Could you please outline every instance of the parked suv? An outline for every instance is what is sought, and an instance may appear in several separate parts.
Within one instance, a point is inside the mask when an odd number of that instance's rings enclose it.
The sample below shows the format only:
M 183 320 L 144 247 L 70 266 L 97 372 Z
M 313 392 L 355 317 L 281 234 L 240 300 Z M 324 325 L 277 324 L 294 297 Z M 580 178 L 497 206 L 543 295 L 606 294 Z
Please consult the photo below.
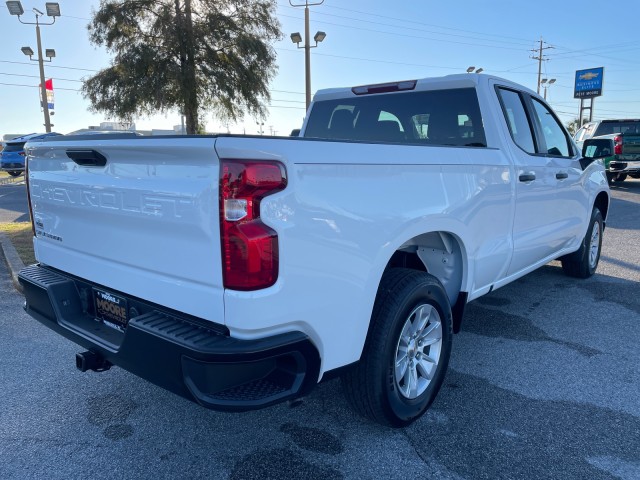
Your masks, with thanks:
M 47 137 L 61 135 L 58 133 L 33 133 L 27 135 L 21 136 L 5 142 L 4 148 L 0 153 L 0 170 L 6 171 L 12 176 L 18 176 L 25 170 L 25 152 L 24 147 L 26 142 L 30 140 L 39 140 Z

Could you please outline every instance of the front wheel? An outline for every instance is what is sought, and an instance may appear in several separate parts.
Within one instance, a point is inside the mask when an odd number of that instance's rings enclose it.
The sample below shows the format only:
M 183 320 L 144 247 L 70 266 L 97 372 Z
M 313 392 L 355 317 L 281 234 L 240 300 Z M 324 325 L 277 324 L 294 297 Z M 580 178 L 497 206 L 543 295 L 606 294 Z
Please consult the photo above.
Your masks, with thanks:
M 381 282 L 374 306 L 369 333 L 360 362 L 341 377 L 345 394 L 351 405 L 362 415 L 380 424 L 395 427 L 406 426 L 424 414 L 435 398 L 445 377 L 451 350 L 452 336 L 452 318 L 450 304 L 443 286 L 436 278 L 424 272 L 401 268 L 394 268 L 385 273 Z
M 16 177 L 22 174 L 22 172 L 20 171 L 8 171 L 8 174 L 14 177 Z
M 580 278 L 587 278 L 593 275 L 597 268 L 601 252 L 602 238 L 604 223 L 602 215 L 598 208 L 594 207 L 587 232 L 578 251 L 560 258 L 563 270 L 569 276 Z

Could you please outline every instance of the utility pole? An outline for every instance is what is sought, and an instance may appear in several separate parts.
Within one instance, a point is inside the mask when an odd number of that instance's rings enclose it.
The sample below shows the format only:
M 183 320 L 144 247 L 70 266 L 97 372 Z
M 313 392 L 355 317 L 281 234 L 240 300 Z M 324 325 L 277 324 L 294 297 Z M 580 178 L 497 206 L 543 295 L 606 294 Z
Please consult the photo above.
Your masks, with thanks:
M 290 5 L 294 7 L 305 7 L 305 43 L 303 47 L 299 46 L 302 38 L 298 32 L 291 34 L 291 38 L 292 42 L 297 44 L 298 48 L 305 48 L 305 80 L 306 102 L 307 110 L 311 102 L 311 77 L 310 54 L 310 49 L 318 46 L 318 43 L 323 41 L 326 36 L 326 32 L 318 31 L 314 37 L 315 44 L 313 47 L 310 43 L 309 6 L 315 6 L 323 4 L 325 0 L 320 0 L 313 2 L 306 0 L 304 4 L 297 4 L 289 0 Z
M 543 51 L 547 49 L 551 49 L 555 47 L 548 45 L 543 47 L 543 40 L 541 36 L 539 43 L 539 48 L 530 50 L 535 53 L 537 53 L 537 56 L 532 56 L 531 58 L 538 61 L 538 68 L 537 89 L 537 93 L 540 93 L 541 80 L 542 72 L 542 61 L 548 61 L 548 59 L 544 57 Z
M 50 112 L 48 106 L 48 101 L 46 93 L 46 86 L 43 61 L 50 61 L 55 55 L 55 49 L 46 49 L 45 53 L 49 60 L 44 60 L 43 55 L 41 42 L 40 25 L 51 25 L 55 23 L 57 17 L 61 16 L 58 2 L 50 2 L 46 3 L 47 16 L 54 18 L 50 23 L 40 22 L 40 18 L 45 14 L 36 8 L 32 9 L 35 14 L 36 22 L 30 22 L 24 21 L 20 18 L 24 13 L 24 9 L 20 1 L 13 1 L 7 1 L 6 4 L 10 14 L 17 16 L 19 21 L 24 24 L 36 26 L 36 32 L 38 59 L 34 60 L 32 57 L 34 53 L 30 47 L 22 47 L 22 51 L 25 55 L 29 56 L 30 60 L 39 62 L 40 86 L 40 94 L 45 123 L 44 124 L 47 133 L 51 132 Z

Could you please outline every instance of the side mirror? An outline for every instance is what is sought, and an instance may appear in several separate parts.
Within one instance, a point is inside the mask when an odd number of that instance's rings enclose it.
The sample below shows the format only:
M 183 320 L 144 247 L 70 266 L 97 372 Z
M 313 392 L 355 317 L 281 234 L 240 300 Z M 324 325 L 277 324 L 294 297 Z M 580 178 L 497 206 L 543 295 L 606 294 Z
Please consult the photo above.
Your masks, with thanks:
M 301 129 L 293 129 L 290 134 L 290 136 L 294 137 L 298 137 Z
M 613 155 L 614 153 L 614 140 L 609 138 L 597 138 L 595 139 L 588 139 L 584 141 L 582 149 L 582 157 L 580 161 L 582 168 L 584 169 L 595 160 L 599 159 L 603 159 Z
M 605 158 L 614 154 L 614 140 L 607 138 L 598 138 L 594 139 L 588 139 L 584 141 L 582 151 L 582 156 L 586 158 L 596 159 L 601 158 Z

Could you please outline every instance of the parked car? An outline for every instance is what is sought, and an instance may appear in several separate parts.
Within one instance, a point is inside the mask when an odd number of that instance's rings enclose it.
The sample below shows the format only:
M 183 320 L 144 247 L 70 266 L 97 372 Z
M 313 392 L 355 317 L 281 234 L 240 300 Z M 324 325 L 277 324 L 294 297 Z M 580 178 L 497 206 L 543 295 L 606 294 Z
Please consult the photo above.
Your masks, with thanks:
M 34 133 L 15 138 L 4 143 L 4 148 L 0 153 L 0 170 L 8 172 L 10 175 L 15 177 L 21 174 L 25 168 L 25 143 L 30 140 L 40 140 L 48 137 L 61 135 L 60 134 L 51 132 L 52 133 Z

